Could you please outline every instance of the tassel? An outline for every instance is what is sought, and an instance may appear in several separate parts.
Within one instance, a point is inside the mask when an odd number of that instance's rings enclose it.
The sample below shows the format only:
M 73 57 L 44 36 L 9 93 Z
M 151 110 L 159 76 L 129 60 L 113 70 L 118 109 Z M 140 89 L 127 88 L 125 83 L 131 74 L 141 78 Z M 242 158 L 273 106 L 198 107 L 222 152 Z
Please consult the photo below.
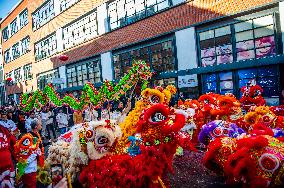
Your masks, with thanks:
M 161 178 L 160 177 L 159 175 L 158 177 L 158 181 L 161 185 L 162 188 L 166 188 L 166 187 Z

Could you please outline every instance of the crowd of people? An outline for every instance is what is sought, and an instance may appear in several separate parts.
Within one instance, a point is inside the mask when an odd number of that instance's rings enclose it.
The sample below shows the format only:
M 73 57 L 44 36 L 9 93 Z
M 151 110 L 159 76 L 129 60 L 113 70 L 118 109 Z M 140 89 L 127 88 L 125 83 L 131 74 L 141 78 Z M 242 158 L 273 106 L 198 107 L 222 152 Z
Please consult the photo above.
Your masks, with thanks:
M 41 158 L 44 160 L 46 156 L 48 146 L 57 140 L 59 136 L 65 133 L 75 125 L 80 123 L 100 120 L 102 117 L 104 119 L 116 116 L 120 116 L 118 112 L 122 111 L 127 104 L 131 108 L 130 99 L 126 102 L 113 102 L 104 104 L 102 108 L 96 108 L 90 104 L 85 106 L 84 110 L 74 110 L 67 106 L 60 107 L 56 107 L 49 104 L 46 105 L 40 109 L 35 109 L 27 113 L 21 110 L 20 107 L 13 102 L 9 104 L 0 107 L 0 149 L 1 153 L 0 157 L 0 161 L 8 161 L 5 163 L 0 163 L 0 187 L 2 188 L 18 186 L 19 187 L 24 187 L 33 188 L 38 187 L 36 179 L 37 179 L 37 170 Z M 15 164 L 24 159 L 18 157 L 17 154 L 24 151 L 21 150 L 17 153 L 14 148 L 17 142 L 22 143 L 24 147 L 29 146 L 30 141 L 40 140 L 39 150 L 35 152 L 26 159 L 27 163 L 25 169 L 21 178 L 17 180 L 16 174 L 19 174 L 20 169 Z M 66 178 L 59 182 L 57 187 L 66 187 Z M 24 139 L 29 136 L 32 137 L 32 140 Z

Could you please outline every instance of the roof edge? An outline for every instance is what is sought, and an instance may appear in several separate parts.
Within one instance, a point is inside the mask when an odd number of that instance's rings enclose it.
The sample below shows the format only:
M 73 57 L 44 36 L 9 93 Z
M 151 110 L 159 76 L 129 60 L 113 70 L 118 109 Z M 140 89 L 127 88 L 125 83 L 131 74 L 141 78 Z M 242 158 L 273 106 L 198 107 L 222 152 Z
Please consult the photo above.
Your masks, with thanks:
M 4 18 L 1 19 L 3 20 L 0 20 L 0 24 L 2 24 L 9 16 L 24 0 L 20 0 L 17 4 L 12 7 L 12 8 Z

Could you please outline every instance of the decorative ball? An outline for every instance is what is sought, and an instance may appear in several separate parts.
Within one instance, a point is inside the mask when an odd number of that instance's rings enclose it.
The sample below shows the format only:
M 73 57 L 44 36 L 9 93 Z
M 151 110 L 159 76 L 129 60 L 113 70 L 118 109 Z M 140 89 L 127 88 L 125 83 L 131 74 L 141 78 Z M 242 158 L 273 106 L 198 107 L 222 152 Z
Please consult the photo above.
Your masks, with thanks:
M 68 56 L 63 54 L 64 55 L 60 55 L 59 58 L 61 61 L 66 61 L 70 58 Z

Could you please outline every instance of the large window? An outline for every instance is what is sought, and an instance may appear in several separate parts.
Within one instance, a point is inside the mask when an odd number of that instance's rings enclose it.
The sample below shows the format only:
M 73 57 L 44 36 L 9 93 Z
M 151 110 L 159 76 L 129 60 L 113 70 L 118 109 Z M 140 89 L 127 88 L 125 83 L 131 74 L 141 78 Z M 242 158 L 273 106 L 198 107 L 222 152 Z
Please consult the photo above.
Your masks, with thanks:
M 119 79 L 125 75 L 131 67 L 132 61 L 137 60 L 144 60 L 148 63 L 150 63 L 151 68 L 157 73 L 173 71 L 176 70 L 174 54 L 174 47 L 173 40 L 171 39 L 166 41 L 155 44 L 149 46 L 143 47 L 136 49 L 132 49 L 128 51 L 122 53 L 118 53 L 113 56 L 115 79 Z
M 14 60 L 20 56 L 19 43 L 18 41 L 17 43 L 12 46 L 12 59 Z
M 213 92 L 223 94 L 228 93 L 232 93 L 238 96 L 242 96 L 240 89 L 247 84 L 253 80 L 264 89 L 263 96 L 266 97 L 279 97 L 279 72 L 276 66 L 270 66 L 268 67 L 263 67 L 248 69 L 243 69 L 235 71 L 226 72 L 222 72 L 202 75 L 203 89 L 203 93 Z
M 279 82 L 278 71 L 276 67 L 263 67 L 265 68 L 260 68 L 248 69 L 240 70 L 238 71 L 239 87 L 240 88 L 244 86 L 246 86 L 247 83 L 252 80 L 255 80 L 257 84 L 259 84 L 264 90 L 263 96 L 267 97 L 274 96 L 279 96 Z
M 36 61 L 47 57 L 52 55 L 56 53 L 57 52 L 57 48 L 56 37 L 55 32 L 54 34 L 45 39 L 41 40 L 41 41 L 36 43 L 35 46 L 35 57 Z
M 23 39 L 21 41 L 22 52 L 20 53 L 24 54 L 28 52 L 29 51 L 30 37 L 28 36 Z
M 210 30 L 199 33 L 200 59 L 200 63 L 203 67 L 216 65 L 230 63 L 234 61 L 238 61 L 248 59 L 259 58 L 276 54 L 275 41 L 275 31 L 274 26 L 273 15 L 266 16 L 241 22 Z
M 60 10 L 61 12 L 67 9 L 77 2 L 81 0 L 60 0 Z
M 25 10 L 21 12 L 19 16 L 20 20 L 20 28 L 22 28 L 26 25 L 28 24 L 28 11 L 26 8 Z
M 4 59 L 5 63 L 9 63 L 10 62 L 12 58 L 11 57 L 10 49 L 7 49 L 4 53 Z
M 97 11 L 94 11 L 68 26 L 64 28 L 63 29 L 63 37 L 64 49 L 68 48 L 83 42 L 86 40 L 96 37 L 98 34 L 97 15 Z
M 110 26 L 111 30 L 134 22 L 147 16 L 148 16 L 152 15 L 161 10 L 166 8 L 170 6 L 169 0 L 114 0 L 108 4 L 108 14 Z
M 165 88 L 166 86 L 171 85 L 175 85 L 176 87 L 176 78 L 170 78 L 166 79 L 159 79 L 159 80 L 157 79 L 153 80 L 154 87 L 155 86 L 161 86 Z
M 15 69 L 14 71 L 14 75 L 15 83 L 18 83 L 22 81 L 21 68 L 22 67 Z
M 24 80 L 28 80 L 32 79 L 32 64 L 27 64 L 29 65 L 25 65 L 23 68 L 24 72 Z
M 43 90 L 47 84 L 52 83 L 54 78 L 59 78 L 59 71 L 58 69 L 54 69 L 54 70 L 49 71 L 38 75 L 37 79 L 38 87 L 41 90 Z
M 223 94 L 230 93 L 234 93 L 233 72 L 222 72 L 220 73 L 215 73 L 211 74 L 203 75 L 203 89 L 204 93 L 212 92 L 217 93 Z
M 9 32 L 8 27 L 6 27 L 2 30 L 2 34 L 3 40 L 4 42 L 8 40 L 9 38 Z
M 67 67 L 67 81 L 68 87 L 81 86 L 88 82 L 94 83 L 98 83 L 102 81 L 101 78 L 100 64 L 100 60 L 99 59 L 86 63 L 80 64 L 76 64 L 69 67 Z
M 18 30 L 17 22 L 17 18 L 13 20 L 10 24 L 11 32 L 11 36 L 13 36 Z
M 54 5 L 54 0 L 46 0 L 43 5 L 37 10 L 33 13 L 32 14 L 33 26 L 33 30 L 35 30 L 39 28 L 48 22 L 55 16 Z

